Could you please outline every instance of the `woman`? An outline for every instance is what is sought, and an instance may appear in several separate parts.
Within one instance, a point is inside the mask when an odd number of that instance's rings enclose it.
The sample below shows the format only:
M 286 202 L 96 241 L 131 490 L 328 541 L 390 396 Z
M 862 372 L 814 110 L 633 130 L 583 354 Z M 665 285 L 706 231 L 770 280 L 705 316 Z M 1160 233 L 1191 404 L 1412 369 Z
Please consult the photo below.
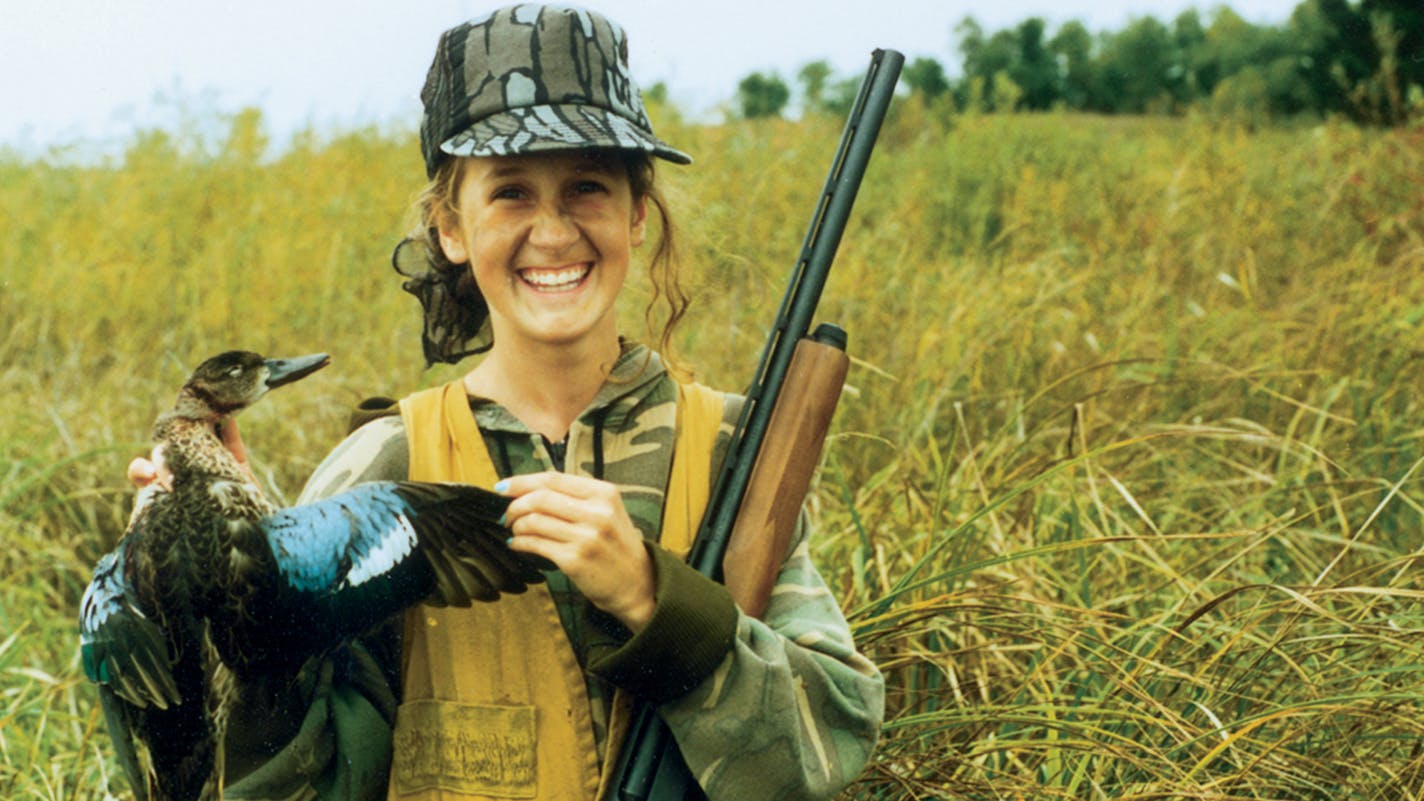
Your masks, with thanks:
M 463 379 L 414 395 L 357 430 L 317 469 L 301 499 L 311 501 L 362 481 L 401 478 L 482 482 L 509 496 L 510 548 L 552 560 L 547 586 L 470 610 L 413 609 L 401 620 L 399 658 L 387 637 L 375 636 L 313 669 L 305 690 L 309 711 L 301 727 L 234 727 L 255 734 L 231 745 L 229 798 L 271 796 L 305 782 L 325 797 L 367 798 L 386 780 L 372 742 L 391 743 L 389 798 L 595 798 L 614 763 L 629 698 L 652 700 L 668 723 L 694 775 L 711 799 L 830 798 L 863 767 L 879 730 L 883 685 L 874 666 L 855 651 L 847 624 L 809 559 L 803 529 L 785 559 L 764 621 L 742 615 L 723 587 L 695 572 L 680 559 L 739 408 L 738 399 L 674 382 L 656 352 L 620 337 L 615 308 L 636 251 L 644 247 L 650 208 L 663 216 L 650 267 L 674 325 L 682 309 L 671 260 L 672 227 L 654 187 L 652 157 L 685 164 L 691 159 L 654 136 L 628 69 L 622 29 L 592 11 L 524 5 L 501 10 L 443 33 L 422 94 L 421 145 L 430 184 L 420 201 L 420 229 L 396 254 L 424 308 L 426 359 L 452 362 L 485 352 Z M 386 678 L 397 683 L 401 701 L 389 742 L 380 730 L 392 701 Z

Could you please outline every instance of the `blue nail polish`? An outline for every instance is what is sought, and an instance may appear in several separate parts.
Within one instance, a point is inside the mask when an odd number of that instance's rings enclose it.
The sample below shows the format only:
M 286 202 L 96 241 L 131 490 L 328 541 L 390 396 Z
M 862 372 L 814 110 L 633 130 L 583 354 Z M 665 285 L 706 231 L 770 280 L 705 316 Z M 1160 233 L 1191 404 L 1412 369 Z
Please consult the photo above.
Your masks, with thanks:
M 507 522 L 507 512 L 502 514 L 498 521 L 498 525 L 502 526 L 506 526 Z
M 493 490 L 498 493 L 502 493 L 506 491 L 509 483 L 507 479 L 501 479 L 493 485 Z

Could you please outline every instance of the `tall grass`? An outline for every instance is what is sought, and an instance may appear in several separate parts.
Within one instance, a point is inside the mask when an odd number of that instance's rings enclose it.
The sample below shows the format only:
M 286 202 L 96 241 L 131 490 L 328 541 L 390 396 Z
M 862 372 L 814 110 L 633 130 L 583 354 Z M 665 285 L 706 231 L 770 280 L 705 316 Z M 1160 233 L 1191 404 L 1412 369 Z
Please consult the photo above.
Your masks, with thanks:
M 1185 120 L 1122 120 L 1060 115 L 960 117 L 948 124 L 907 103 L 884 130 L 821 310 L 850 331 L 854 364 L 814 500 L 817 559 L 889 683 L 887 731 L 875 758 L 848 798 L 1424 799 L 1424 615 L 1420 611 L 1422 410 L 1415 394 L 1424 310 L 1424 131 L 1364 131 L 1343 125 L 1249 131 Z M 11 544 L 0 560 L 0 797 L 76 801 L 125 794 L 77 663 L 73 617 L 90 566 L 121 532 L 129 501 L 122 470 L 189 367 L 204 355 L 235 345 L 272 353 L 333 352 L 334 366 L 248 414 L 245 431 L 266 481 L 291 493 L 342 432 L 347 408 L 366 394 L 401 394 L 454 373 L 420 370 L 416 307 L 387 264 L 421 171 L 410 134 L 369 129 L 327 139 L 310 134 L 283 155 L 265 156 L 260 117 L 236 114 L 219 138 L 149 132 L 109 163 L 83 166 L 68 158 L 1 159 L 0 368 L 0 521 Z M 734 389 L 747 381 L 821 183 L 839 123 L 821 120 L 697 127 L 667 119 L 662 133 L 699 159 L 690 169 L 662 168 L 696 302 L 677 344 L 704 381 Z M 646 285 L 630 291 L 625 328 L 639 330 Z

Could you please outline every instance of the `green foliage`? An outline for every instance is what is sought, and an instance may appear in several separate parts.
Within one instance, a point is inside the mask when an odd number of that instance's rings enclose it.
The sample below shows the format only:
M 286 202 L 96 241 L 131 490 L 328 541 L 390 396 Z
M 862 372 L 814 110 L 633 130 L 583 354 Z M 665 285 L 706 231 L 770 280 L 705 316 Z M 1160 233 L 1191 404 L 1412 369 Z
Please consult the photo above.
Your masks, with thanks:
M 859 90 L 860 76 L 836 79 L 828 62 L 821 60 L 808 63 L 798 71 L 797 79 L 801 86 L 803 107 L 807 112 L 826 114 L 843 120 L 853 105 Z M 910 71 L 908 65 L 904 74 L 908 75 Z
M 641 92 L 642 96 L 645 102 L 651 105 L 666 105 L 668 102 L 668 88 L 665 82 L 658 81 Z
M 1211 109 L 1215 116 L 1234 120 L 1252 127 L 1266 123 L 1270 114 L 1270 95 L 1268 83 L 1259 70 L 1253 67 L 1239 71 L 1217 84 L 1212 96 Z
M 1418 72 L 1419 50 L 1411 51 L 1403 49 L 1406 38 L 1419 40 L 1420 36 L 1410 36 L 1413 32 L 1401 30 L 1395 22 L 1395 17 L 1383 11 L 1370 14 L 1371 39 L 1378 54 L 1378 71 L 1355 85 L 1349 93 L 1349 100 L 1360 117 L 1374 122 L 1394 124 L 1406 121 L 1410 111 L 1405 94 L 1424 84 L 1409 83 L 1409 76 Z
M 958 107 L 987 111 L 1011 112 L 1015 110 L 1020 93 L 1004 92 L 1005 82 L 1012 83 L 1010 72 L 1016 66 L 1021 48 L 1016 31 L 999 31 L 986 39 L 978 23 L 967 17 L 955 28 L 960 37 L 959 48 L 962 54 L 965 80 L 955 94 Z
M 741 116 L 746 119 L 751 119 L 780 116 L 790 97 L 790 89 L 780 77 L 774 74 L 755 72 L 743 78 L 738 85 L 738 99 Z
M 824 60 L 818 60 L 804 65 L 797 73 L 797 80 L 801 84 L 804 101 L 806 106 L 811 109 L 823 109 L 826 101 L 825 94 L 828 82 L 832 76 L 833 72 L 829 63 Z
M 900 80 L 916 95 L 920 97 L 927 103 L 932 103 L 945 94 L 951 86 L 941 64 L 933 59 L 918 57 L 909 61 L 904 65 Z
M 1045 24 L 1043 20 L 1035 17 L 1022 22 L 1016 31 L 1019 50 L 1018 57 L 1007 76 L 1023 90 L 1022 107 L 1029 110 L 1047 110 L 1057 103 L 1062 94 L 1057 63 L 1045 41 Z
M 1227 6 L 1216 6 L 1206 27 L 1195 10 L 1184 12 L 1169 27 L 1150 16 L 1133 18 L 1122 30 L 1090 34 L 1079 21 L 1070 21 L 1049 36 L 1042 19 L 1030 18 L 1014 28 L 988 33 L 971 17 L 954 27 L 962 60 L 962 77 L 954 87 L 958 107 L 1002 111 L 1062 108 L 1110 113 L 1184 113 L 1196 107 L 1217 111 L 1228 117 L 1261 121 L 1292 116 L 1342 114 L 1356 121 L 1386 125 L 1405 124 L 1416 117 L 1410 93 L 1424 91 L 1424 21 L 1424 7 L 1414 0 L 1303 0 L 1284 27 L 1250 25 Z M 1002 76 L 1021 89 L 1012 107 L 994 102 L 993 86 L 1004 82 Z
M 1086 109 L 1095 108 L 1099 66 L 1092 59 L 1094 39 L 1083 24 L 1077 21 L 1070 21 L 1058 29 L 1049 42 L 1049 49 L 1062 68 L 1061 83 L 1061 101 L 1065 107 L 1075 109 Z
M 1180 120 L 1063 114 L 942 118 L 907 102 L 887 122 L 823 300 L 821 316 L 849 329 L 853 364 L 813 501 L 815 557 L 888 683 L 887 729 L 872 763 L 847 799 L 1399 799 L 1424 795 L 1424 594 L 1418 533 L 1424 520 L 1424 406 L 1417 392 L 1424 309 L 1424 133 L 1333 124 L 1288 130 Z M 3 288 L 0 292 L 0 518 L 9 546 L 0 559 L 0 797 L 22 801 L 90 801 L 127 796 L 77 655 L 74 616 L 92 564 L 122 530 L 130 501 L 123 470 L 191 364 L 220 348 L 334 353 L 333 365 L 243 419 L 260 477 L 292 492 L 342 433 L 348 408 L 366 395 L 400 395 L 454 376 L 454 370 L 420 371 L 417 311 L 387 261 L 421 172 L 413 135 L 369 130 L 325 140 L 310 134 L 284 154 L 263 153 L 260 119 L 234 118 L 213 139 L 146 133 L 110 164 L 0 158 Z M 734 389 L 748 381 L 842 122 L 810 114 L 804 120 L 698 127 L 659 117 L 660 135 L 697 155 L 698 166 L 658 171 L 678 222 L 687 281 L 697 298 L 677 342 L 702 381 Z M 638 337 L 648 282 L 635 276 L 623 312 L 625 333 Z

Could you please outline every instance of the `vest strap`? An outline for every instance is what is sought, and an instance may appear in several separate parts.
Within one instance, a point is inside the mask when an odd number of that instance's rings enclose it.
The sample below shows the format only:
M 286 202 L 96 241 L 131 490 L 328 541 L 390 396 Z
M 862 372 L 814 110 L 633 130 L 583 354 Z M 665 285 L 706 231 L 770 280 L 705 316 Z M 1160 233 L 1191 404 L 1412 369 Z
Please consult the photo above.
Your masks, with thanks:
M 516 798 L 586 801 L 604 796 L 616 759 L 608 758 L 600 772 L 585 681 L 546 585 L 535 585 L 525 592 L 464 610 L 419 606 L 406 613 L 403 642 L 403 702 L 397 714 L 394 757 L 390 801 L 487 801 Z M 399 403 L 408 441 L 411 480 L 464 482 L 489 487 L 498 477 L 474 418 L 461 380 L 410 395 Z M 723 395 L 700 384 L 678 384 L 677 429 L 659 544 L 680 555 L 687 554 L 710 496 L 711 458 L 723 415 Z M 632 702 L 620 689 L 614 695 L 607 750 L 615 755 L 626 736 Z

